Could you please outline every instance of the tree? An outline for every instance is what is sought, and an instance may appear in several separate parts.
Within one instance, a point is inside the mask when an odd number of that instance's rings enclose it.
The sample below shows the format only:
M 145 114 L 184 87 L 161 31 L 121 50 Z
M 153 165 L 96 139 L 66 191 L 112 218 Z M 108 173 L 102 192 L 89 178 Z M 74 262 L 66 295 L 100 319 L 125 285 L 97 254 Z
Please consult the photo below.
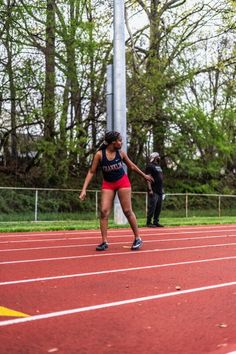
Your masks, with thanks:
M 12 33 L 11 26 L 14 14 L 14 9 L 15 1 L 7 0 L 5 8 L 5 14 L 4 19 L 5 17 L 4 29 L 2 32 L 2 42 L 5 48 L 6 58 L 4 61 L 6 72 L 8 79 L 9 100 L 10 106 L 10 128 L 9 135 L 11 143 L 11 157 L 15 162 L 17 159 L 17 147 L 16 124 L 16 88 L 14 71 L 13 64 L 14 57 L 16 54 L 13 49 Z M 4 144 L 9 139 L 6 139 L 7 135 L 5 134 Z
M 104 127 L 105 96 L 104 94 L 106 67 L 111 50 L 111 45 L 106 31 L 102 27 L 100 32 L 99 24 L 108 20 L 96 5 L 106 6 L 98 2 L 79 0 L 58 1 L 52 0 L 42 1 L 22 0 L 14 7 L 15 15 L 15 21 L 11 23 L 14 34 L 14 44 L 20 53 L 18 67 L 22 77 L 16 82 L 19 86 L 18 97 L 20 108 L 16 115 L 17 125 L 15 130 L 32 131 L 34 126 L 36 133 L 42 137 L 37 140 L 37 153 L 26 169 L 28 173 L 32 168 L 39 166 L 44 183 L 63 183 L 66 179 L 70 168 L 76 168 L 78 163 L 87 164 L 87 157 L 97 146 L 101 139 L 99 133 Z M 25 119 L 20 122 L 20 115 Z M 20 97 L 19 92 L 26 93 Z M 36 102 L 35 108 L 31 102 Z M 6 133 L 3 140 L 6 141 Z
M 190 6 L 186 1 L 176 0 L 172 1 L 135 1 L 135 11 L 141 8 L 146 15 L 146 23 L 134 33 L 129 28 L 130 38 L 126 41 L 129 46 L 128 67 L 129 118 L 132 146 L 132 151 L 137 157 L 137 150 L 140 156 L 140 149 L 156 150 L 160 152 L 162 156 L 166 156 L 170 153 L 178 155 L 182 148 L 188 152 L 194 162 L 196 158 L 196 150 L 189 147 L 188 140 L 177 140 L 181 145 L 173 144 L 173 139 L 178 133 L 183 134 L 183 125 L 187 128 L 186 139 L 190 137 L 190 129 L 193 136 L 196 128 L 194 121 L 194 115 L 190 114 L 191 108 L 186 106 L 186 91 L 194 98 L 194 87 L 193 82 L 197 82 L 200 89 L 203 76 L 211 88 L 212 96 L 202 96 L 204 107 L 193 108 L 193 113 L 199 111 L 199 120 L 205 116 L 205 130 L 211 132 L 215 123 L 211 121 L 215 114 L 210 115 L 205 108 L 209 99 L 216 110 L 219 98 L 217 87 L 222 66 L 227 67 L 234 65 L 235 55 L 228 50 L 224 51 L 225 55 L 221 56 L 204 56 L 204 48 L 216 48 L 219 42 L 224 42 L 226 30 L 222 27 L 216 29 L 214 21 L 222 22 L 222 18 L 225 7 L 225 2 L 219 2 L 213 7 L 206 2 L 199 2 Z M 188 119 L 184 121 L 183 114 L 179 120 L 175 112 L 180 112 L 179 106 L 182 105 Z M 204 148 L 203 139 L 198 140 L 199 147 L 203 152 Z M 212 156 L 206 152 L 205 158 L 210 162 Z M 216 124 L 215 130 L 220 134 L 220 126 Z M 211 81 L 213 75 L 215 80 L 214 85 Z M 151 131 L 151 135 L 147 135 L 147 131 Z M 162 162 L 165 167 L 166 159 Z M 214 138 L 214 133 L 209 142 Z M 212 27 L 207 26 L 211 23 Z

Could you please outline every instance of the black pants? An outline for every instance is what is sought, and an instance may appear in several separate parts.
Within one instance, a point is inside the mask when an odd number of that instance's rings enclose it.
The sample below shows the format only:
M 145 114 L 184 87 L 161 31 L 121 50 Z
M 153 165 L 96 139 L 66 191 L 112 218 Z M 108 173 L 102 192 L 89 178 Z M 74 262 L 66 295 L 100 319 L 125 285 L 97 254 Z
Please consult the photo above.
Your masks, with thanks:
M 152 221 L 152 217 L 153 219 L 153 223 L 155 224 L 159 222 L 159 217 L 161 212 L 162 206 L 162 195 L 155 193 L 151 194 L 148 194 L 148 203 L 147 220 L 147 224 L 150 224 Z

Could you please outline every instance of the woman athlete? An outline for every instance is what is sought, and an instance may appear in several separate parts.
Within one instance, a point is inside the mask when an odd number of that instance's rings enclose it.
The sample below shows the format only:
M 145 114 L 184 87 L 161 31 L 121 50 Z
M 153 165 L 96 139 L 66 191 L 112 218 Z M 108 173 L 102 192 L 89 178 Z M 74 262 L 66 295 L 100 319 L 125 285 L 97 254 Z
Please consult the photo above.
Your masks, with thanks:
M 130 160 L 125 152 L 121 150 L 122 144 L 122 138 L 119 132 L 114 131 L 106 132 L 104 142 L 95 155 L 91 166 L 86 176 L 80 196 L 80 200 L 84 200 L 86 196 L 86 190 L 89 184 L 97 170 L 97 169 L 100 164 L 103 174 L 103 180 L 101 190 L 101 201 L 100 228 L 103 242 L 96 247 L 96 251 L 102 251 L 108 248 L 107 232 L 108 224 L 108 218 L 112 209 L 114 197 L 117 191 L 122 209 L 132 229 L 135 238 L 131 248 L 133 250 L 138 250 L 142 245 L 142 241 L 139 234 L 136 217 L 132 209 L 131 200 L 131 185 L 128 177 L 123 168 L 123 160 L 129 168 L 143 177 L 147 181 L 153 182 L 152 177 L 144 173 Z

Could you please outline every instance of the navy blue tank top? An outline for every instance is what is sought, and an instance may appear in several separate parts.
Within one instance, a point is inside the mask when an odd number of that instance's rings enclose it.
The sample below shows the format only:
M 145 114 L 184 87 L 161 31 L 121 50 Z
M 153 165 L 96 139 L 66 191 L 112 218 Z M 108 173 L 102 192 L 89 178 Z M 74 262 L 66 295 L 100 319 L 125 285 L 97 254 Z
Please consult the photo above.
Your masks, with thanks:
M 109 182 L 114 182 L 118 180 L 122 177 L 124 176 L 125 172 L 123 166 L 123 164 L 122 159 L 118 150 L 116 151 L 116 155 L 114 159 L 112 160 L 108 160 L 106 156 L 106 149 L 102 149 L 102 155 L 101 166 L 104 180 L 108 181 Z

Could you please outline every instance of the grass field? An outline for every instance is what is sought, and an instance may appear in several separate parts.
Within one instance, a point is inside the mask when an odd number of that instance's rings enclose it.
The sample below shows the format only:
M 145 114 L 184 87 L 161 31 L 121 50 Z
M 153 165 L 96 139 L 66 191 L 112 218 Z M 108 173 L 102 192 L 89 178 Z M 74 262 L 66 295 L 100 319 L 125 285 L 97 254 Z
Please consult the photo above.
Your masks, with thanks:
M 70 230 L 91 229 L 99 229 L 99 218 L 95 218 L 91 220 L 65 220 L 61 221 L 57 220 L 51 221 L 36 221 L 38 222 L 30 221 L 26 221 L 18 222 L 20 221 L 4 222 L 0 222 L 0 232 L 18 232 L 25 231 L 23 232 L 36 231 Z M 161 218 L 160 222 L 166 227 L 171 226 L 198 225 L 223 224 L 230 224 L 236 223 L 236 216 L 218 217 L 208 217 L 202 216 L 200 217 L 165 217 Z M 125 227 L 129 226 L 128 224 L 124 225 L 116 225 L 112 219 L 109 222 L 109 228 Z M 138 218 L 139 227 L 145 226 L 145 218 Z

